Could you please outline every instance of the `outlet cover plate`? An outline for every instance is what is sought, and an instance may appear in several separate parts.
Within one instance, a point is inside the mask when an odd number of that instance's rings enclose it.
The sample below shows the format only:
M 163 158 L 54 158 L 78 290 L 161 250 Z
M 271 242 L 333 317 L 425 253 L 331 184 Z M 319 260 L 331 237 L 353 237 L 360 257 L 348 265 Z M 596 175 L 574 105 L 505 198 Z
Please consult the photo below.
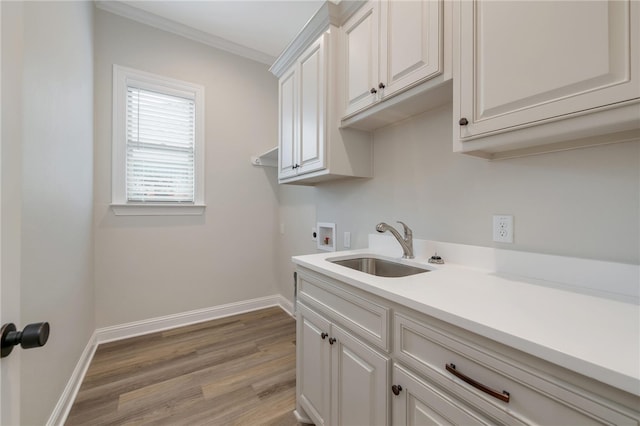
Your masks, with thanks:
M 349 232 L 344 232 L 343 245 L 344 248 L 350 248 L 351 246 L 351 233 Z
M 514 239 L 514 217 L 511 215 L 493 215 L 493 241 L 496 242 L 509 243 L 513 243 Z

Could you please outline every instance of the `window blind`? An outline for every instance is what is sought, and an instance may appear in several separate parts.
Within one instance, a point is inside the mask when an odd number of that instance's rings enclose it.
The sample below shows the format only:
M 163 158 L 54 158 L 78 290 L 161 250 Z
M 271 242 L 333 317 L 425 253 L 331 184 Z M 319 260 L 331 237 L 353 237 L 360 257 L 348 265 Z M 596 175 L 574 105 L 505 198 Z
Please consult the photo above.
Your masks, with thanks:
M 128 202 L 194 202 L 195 194 L 195 100 L 135 87 L 127 86 L 127 111 L 126 115 L 127 131 L 126 162 L 126 194 Z

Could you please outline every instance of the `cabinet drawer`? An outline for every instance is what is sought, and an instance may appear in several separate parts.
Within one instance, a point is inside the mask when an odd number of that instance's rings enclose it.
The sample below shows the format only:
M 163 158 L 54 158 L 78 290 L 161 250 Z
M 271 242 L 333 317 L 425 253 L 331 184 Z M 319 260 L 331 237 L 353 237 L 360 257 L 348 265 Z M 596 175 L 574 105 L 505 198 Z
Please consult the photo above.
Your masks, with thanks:
M 440 389 L 425 381 L 401 366 L 396 364 L 393 368 L 392 379 L 395 386 L 399 387 L 399 391 L 392 397 L 392 424 L 412 426 L 425 425 L 491 425 L 492 423 L 457 400 L 452 398 Z
M 518 362 L 446 331 L 416 320 L 404 314 L 396 313 L 394 317 L 394 353 L 399 360 L 424 375 L 428 380 L 441 386 L 492 418 L 499 424 L 551 424 L 580 425 L 599 424 L 636 425 L 640 423 L 634 415 L 613 403 Z M 481 390 L 453 373 L 461 374 L 489 389 Z M 504 391 L 508 392 L 508 402 L 496 398 Z M 495 391 L 495 396 L 488 394 L 491 390 Z M 447 364 L 452 371 L 447 372 Z
M 389 352 L 389 340 L 388 336 L 389 322 L 389 309 L 365 299 L 354 293 L 298 271 L 298 297 L 326 315 L 333 320 L 341 324 L 356 333 L 362 338 Z

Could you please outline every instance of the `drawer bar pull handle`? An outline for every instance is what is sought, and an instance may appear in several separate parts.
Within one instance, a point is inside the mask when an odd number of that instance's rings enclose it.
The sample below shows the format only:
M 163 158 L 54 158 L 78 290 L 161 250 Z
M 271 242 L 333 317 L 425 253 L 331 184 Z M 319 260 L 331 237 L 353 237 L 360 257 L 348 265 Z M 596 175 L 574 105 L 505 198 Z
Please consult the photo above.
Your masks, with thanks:
M 486 393 L 493 397 L 501 400 L 508 403 L 510 399 L 510 394 L 506 391 L 499 392 L 488 387 L 459 372 L 456 370 L 456 366 L 453 364 L 446 364 L 445 369 L 460 379 L 481 391 Z

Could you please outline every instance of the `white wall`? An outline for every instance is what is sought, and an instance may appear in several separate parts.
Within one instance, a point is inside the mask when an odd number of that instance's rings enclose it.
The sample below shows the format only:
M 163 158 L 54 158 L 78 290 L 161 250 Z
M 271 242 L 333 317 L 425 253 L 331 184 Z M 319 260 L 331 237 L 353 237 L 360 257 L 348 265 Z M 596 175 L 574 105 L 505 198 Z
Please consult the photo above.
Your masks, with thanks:
M 26 2 L 12 4 L 7 8 L 11 13 L 3 15 L 3 19 L 11 19 L 10 27 L 13 49 L 6 52 L 3 44 L 3 127 L 8 124 L 12 130 L 7 139 L 3 133 L 3 177 L 3 228 L 18 245 L 7 247 L 3 232 L 3 253 L 11 252 L 11 266 L 7 285 L 18 279 L 20 291 L 20 318 L 13 319 L 19 329 L 32 322 L 48 321 L 52 327 L 49 341 L 43 348 L 19 351 L 21 358 L 20 382 L 12 385 L 12 391 L 19 391 L 20 424 L 44 424 L 49 417 L 95 327 L 94 323 L 92 182 L 93 168 L 93 5 L 89 2 Z M 5 94 L 16 103 L 9 108 L 5 102 Z M 3 26 L 3 42 L 6 38 L 4 21 Z M 12 71 L 5 76 L 6 66 Z M 8 258 L 3 256 L 3 267 Z M 11 422 L 18 419 L 14 413 Z
M 279 185 L 279 233 L 279 257 L 278 268 L 279 272 L 278 293 L 293 301 L 294 282 L 293 277 L 294 266 L 291 260 L 291 256 L 316 252 L 316 242 L 311 240 L 312 228 L 316 227 L 316 189 L 312 187 L 289 185 Z M 274 181 L 277 182 L 277 174 L 274 168 Z
M 11 322 L 15 323 L 20 320 L 20 257 L 21 239 L 22 137 L 22 91 L 23 13 L 21 4 L 16 2 L 1 2 L 0 7 L 2 14 L 1 36 L 2 44 L 1 50 L 2 58 L 1 81 L 2 122 L 1 153 L 1 193 L 0 212 L 1 218 L 0 281 L 2 285 L 0 294 L 2 324 Z M 20 351 L 14 351 L 10 356 L 0 360 L 1 376 L 0 402 L 2 409 L 0 424 L 5 425 L 19 424 L 20 410 Z
M 274 294 L 277 290 L 277 266 L 278 260 L 277 233 L 278 213 L 277 190 L 270 172 L 250 165 L 250 156 L 267 150 L 277 143 L 277 82 L 264 65 L 123 18 L 98 9 L 96 13 L 95 72 L 96 119 L 95 136 L 95 247 L 96 317 L 98 327 L 109 326 Z M 114 216 L 109 207 L 111 191 L 111 127 L 112 67 L 113 63 L 205 86 L 206 114 L 206 211 L 203 216 L 143 217 Z
M 357 247 L 367 247 L 367 234 L 375 232 L 375 225 L 382 220 L 394 225 L 396 220 L 403 220 L 413 228 L 415 238 L 605 260 L 636 264 L 640 263 L 640 142 L 633 142 L 492 162 L 451 152 L 452 108 L 448 105 L 397 125 L 378 130 L 374 136 L 374 178 L 366 181 L 348 181 L 316 187 L 317 221 L 337 222 L 339 232 L 350 231 Z M 492 243 L 492 218 L 493 214 L 513 214 L 515 223 L 515 244 Z M 343 239 L 338 238 L 339 250 Z
M 289 297 L 291 256 L 316 252 L 309 240 L 308 222 L 336 222 L 338 250 L 342 249 L 342 232 L 352 232 L 352 248 L 366 248 L 368 233 L 375 233 L 375 225 L 383 220 L 397 227 L 396 220 L 403 220 L 413 229 L 415 238 L 636 264 L 640 264 L 640 142 L 630 142 L 492 162 L 452 152 L 452 106 L 448 105 L 378 131 L 374 135 L 374 178 L 366 180 L 349 180 L 323 184 L 315 187 L 281 188 L 281 193 L 290 193 L 287 197 L 281 195 L 282 221 L 296 220 L 306 225 L 287 229 L 282 239 L 281 272 L 282 294 Z M 491 232 L 493 214 L 513 214 L 515 223 L 515 244 L 493 243 Z

